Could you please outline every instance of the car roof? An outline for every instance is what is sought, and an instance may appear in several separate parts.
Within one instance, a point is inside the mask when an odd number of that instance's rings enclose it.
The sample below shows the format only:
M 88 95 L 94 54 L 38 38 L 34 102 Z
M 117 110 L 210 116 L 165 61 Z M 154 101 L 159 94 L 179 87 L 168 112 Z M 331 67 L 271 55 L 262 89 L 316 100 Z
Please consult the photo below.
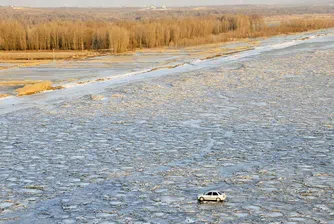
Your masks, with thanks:
M 216 190 L 212 190 L 210 191 L 206 191 L 205 193 L 213 192 L 217 192 L 217 193 L 221 191 Z

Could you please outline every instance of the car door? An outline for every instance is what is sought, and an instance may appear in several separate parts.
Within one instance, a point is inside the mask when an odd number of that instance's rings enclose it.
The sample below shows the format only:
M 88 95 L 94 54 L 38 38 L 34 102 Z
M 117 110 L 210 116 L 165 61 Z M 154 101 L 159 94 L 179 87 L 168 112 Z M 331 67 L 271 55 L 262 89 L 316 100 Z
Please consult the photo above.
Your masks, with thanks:
M 207 192 L 204 196 L 205 200 L 213 200 L 211 199 L 212 195 L 212 192 Z
M 217 200 L 217 199 L 219 196 L 217 192 L 213 192 L 212 195 L 212 200 Z

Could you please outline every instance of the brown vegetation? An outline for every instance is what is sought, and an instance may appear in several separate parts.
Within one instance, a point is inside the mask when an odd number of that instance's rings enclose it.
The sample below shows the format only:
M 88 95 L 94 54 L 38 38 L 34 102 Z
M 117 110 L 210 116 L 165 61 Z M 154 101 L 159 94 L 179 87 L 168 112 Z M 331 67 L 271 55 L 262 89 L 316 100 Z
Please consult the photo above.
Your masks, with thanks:
M 42 81 L 28 80 L 9 80 L 7 81 L 0 81 L 0 86 L 18 86 L 29 85 L 37 83 L 39 83 Z
M 82 52 L 73 57 L 80 57 L 88 52 L 106 50 L 113 53 L 120 53 L 141 48 L 149 48 L 187 46 L 223 42 L 245 38 L 262 37 L 314 29 L 334 27 L 334 16 L 330 13 L 334 11 L 334 7 L 315 6 L 311 7 L 305 6 L 292 7 L 266 6 L 216 6 L 218 7 L 184 8 L 175 8 L 165 11 L 158 11 L 135 8 L 117 9 L 113 8 L 89 9 L 78 9 L 74 8 L 58 9 L 8 8 L 0 7 L 0 46 L 0 50 L 9 51 L 39 51 L 48 52 L 42 58 L 54 58 L 52 50 Z M 21 58 L 37 60 L 31 52 Z M 314 17 L 315 13 L 321 13 Z M 291 20 L 286 18 L 296 18 Z M 304 14 L 302 18 L 300 14 Z
M 114 53 L 119 53 L 138 48 L 150 48 L 166 46 L 184 46 L 201 44 L 207 42 L 215 42 L 219 34 L 237 31 L 239 35 L 245 36 L 250 33 L 259 31 L 263 26 L 263 20 L 257 16 L 223 16 L 221 17 L 196 17 L 177 19 L 152 20 L 148 21 L 136 22 L 125 21 L 116 23 L 102 22 L 60 22 L 56 21 L 36 25 L 23 23 L 15 20 L 0 22 L 0 49 L 7 51 L 10 50 L 50 50 L 54 49 L 65 50 L 94 50 L 109 49 Z
M 11 7 L 0 7 L 0 20 L 17 20 L 32 24 L 40 24 L 52 21 L 103 21 L 112 22 L 125 20 L 129 21 L 141 21 L 159 18 L 160 19 L 190 17 L 201 17 L 211 15 L 218 16 L 230 14 L 231 15 L 254 15 L 254 14 L 267 17 L 287 15 L 322 14 L 334 14 L 334 6 L 327 4 L 320 4 L 313 5 L 288 5 L 284 6 L 276 5 L 231 5 L 196 7 L 176 7 L 168 8 L 168 10 L 151 10 L 147 8 L 138 8 L 134 7 L 130 8 L 68 8 L 43 8 Z
M 100 50 L 108 49 L 114 53 L 119 53 L 138 48 L 153 48 L 167 46 L 190 46 L 211 43 L 229 41 L 244 38 L 250 38 L 305 31 L 315 29 L 334 27 L 334 19 L 309 19 L 288 21 L 284 22 L 277 26 L 267 26 L 262 17 L 254 15 L 250 16 L 242 15 L 222 15 L 224 16 L 190 17 L 175 19 L 160 19 L 144 21 L 125 21 L 112 23 L 110 22 L 84 22 L 54 21 L 36 25 L 32 24 L 27 24 L 14 20 L 0 22 L 0 49 L 5 51 L 14 50 Z
M 0 94 L 0 98 L 4 98 L 10 96 L 9 94 Z
M 56 87 L 53 87 L 51 82 L 49 81 L 45 81 L 43 82 L 32 84 L 25 85 L 24 87 L 17 89 L 16 90 L 18 96 L 33 95 L 31 94 L 39 93 L 44 91 L 51 90 L 60 89 Z
M 54 60 L 73 59 L 79 59 L 101 55 L 101 52 L 87 51 L 55 51 L 55 52 L 48 50 L 50 51 L 0 51 L 0 59 L 2 62 L 9 63 L 16 63 L 18 62 L 27 64 L 27 66 L 30 66 L 32 60 L 37 63 L 41 60 L 51 60 L 56 59 Z

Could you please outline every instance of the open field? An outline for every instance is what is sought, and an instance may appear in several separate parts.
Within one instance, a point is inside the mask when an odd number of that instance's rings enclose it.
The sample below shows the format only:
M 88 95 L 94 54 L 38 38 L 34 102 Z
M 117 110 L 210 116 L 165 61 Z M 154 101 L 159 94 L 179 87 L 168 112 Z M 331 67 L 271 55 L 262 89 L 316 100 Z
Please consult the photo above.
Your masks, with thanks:
M 334 19 L 334 15 L 333 13 L 327 14 L 328 13 L 320 14 L 313 13 L 309 14 L 301 14 L 283 15 L 278 15 L 266 16 L 264 19 L 267 25 L 277 25 L 291 21 L 302 20 L 307 20 L 311 19 L 315 20 L 319 19 L 320 20 L 326 20 L 330 21 Z
M 52 18 L 66 20 L 75 20 L 79 18 L 85 21 L 97 20 L 102 21 L 110 21 L 131 20 L 173 17 L 192 16 L 218 15 L 225 14 L 243 14 L 252 15 L 257 14 L 263 16 L 297 15 L 306 14 L 334 14 L 334 6 L 324 2 L 320 2 L 316 5 L 297 5 L 293 6 L 289 5 L 285 6 L 273 5 L 245 5 L 223 6 L 188 7 L 178 7 L 168 8 L 168 10 L 151 10 L 147 8 L 67 8 L 38 8 L 16 7 L 11 8 L 7 7 L 0 7 L 0 19 L 12 19 L 12 18 L 31 21 L 46 21 Z
M 296 223 L 331 223 L 334 211 L 333 196 L 334 176 L 333 157 L 334 131 L 333 127 L 334 85 L 333 42 L 320 41 L 290 46 L 285 43 L 276 43 L 274 50 L 251 55 L 244 59 L 226 60 L 212 61 L 212 66 L 191 71 L 171 73 L 167 76 L 153 77 L 135 81 L 130 79 L 123 83 L 104 85 L 96 84 L 96 94 L 87 94 L 87 86 L 80 96 L 51 100 L 56 91 L 24 98 L 23 105 L 33 102 L 32 107 L 0 115 L 0 161 L 0 220 L 6 223 L 101 223 L 105 222 L 128 223 Z M 198 204 L 196 194 L 212 189 L 218 189 L 227 192 L 228 201 L 221 203 L 210 203 Z M 282 44 L 285 48 L 279 49 L 276 44 Z M 37 103 L 45 98 L 47 103 Z

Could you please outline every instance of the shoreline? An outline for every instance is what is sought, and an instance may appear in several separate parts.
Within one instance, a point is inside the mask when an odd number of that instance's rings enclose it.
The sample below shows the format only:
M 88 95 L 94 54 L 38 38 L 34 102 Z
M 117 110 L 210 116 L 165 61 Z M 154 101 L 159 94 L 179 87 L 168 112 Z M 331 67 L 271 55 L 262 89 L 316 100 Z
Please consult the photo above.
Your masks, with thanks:
M 106 54 L 105 52 L 89 51 L 61 51 L 63 50 L 56 51 L 54 55 L 52 50 L 39 51 L 35 51 L 31 50 L 32 51 L 0 51 L 0 70 L 12 69 L 26 67 L 32 67 L 50 63 L 55 61 L 59 62 L 63 61 L 80 60 L 102 56 Z M 12 66 L 2 66 L 2 64 L 10 65 Z
M 334 29 L 334 27 L 330 28 L 326 28 L 312 29 L 306 31 L 296 32 L 291 32 L 278 34 L 270 36 L 266 36 L 253 38 L 241 38 L 239 39 L 220 42 L 209 43 L 189 46 L 180 46 L 172 47 L 168 46 L 151 48 L 139 48 L 120 53 L 111 53 L 110 49 L 94 50 L 86 50 L 82 51 L 74 50 L 56 50 L 55 52 L 56 56 L 55 61 L 63 61 L 80 60 L 104 56 L 115 56 L 132 55 L 138 53 L 149 53 L 172 52 L 186 50 L 195 50 L 198 48 L 207 48 L 220 47 L 223 45 L 227 45 L 236 43 L 252 43 L 256 42 L 270 38 L 286 36 L 306 34 L 311 33 L 317 31 Z M 53 51 L 51 50 L 37 50 L 15 51 L 8 51 L 0 50 L 0 71 L 1 69 L 1 63 L 12 63 L 19 62 L 23 63 L 34 62 L 42 62 L 49 63 L 53 61 L 52 55 Z M 48 57 L 33 59 L 28 59 L 35 56 L 29 56 L 29 54 L 43 54 L 48 54 Z M 27 56 L 19 56 L 15 58 L 11 58 L 7 56 L 2 56 L 5 54 L 24 54 Z
M 257 38 L 255 39 L 246 39 L 242 41 L 236 41 L 219 44 L 213 44 L 189 47 L 181 49 L 169 49 L 163 52 L 170 50 L 171 54 L 177 52 L 185 54 L 184 58 L 190 58 L 187 61 L 179 60 L 165 64 L 161 64 L 156 66 L 144 68 L 141 70 L 134 72 L 130 72 L 131 75 L 148 73 L 161 70 L 171 69 L 175 69 L 182 66 L 189 65 L 197 61 L 206 61 L 213 60 L 217 58 L 223 58 L 231 55 L 254 50 L 258 47 L 265 41 L 270 40 L 270 38 L 265 39 L 261 38 Z M 80 79 L 72 78 L 74 81 L 52 81 L 52 85 L 56 90 L 90 83 L 107 82 L 112 80 L 116 77 L 110 76 L 111 77 L 105 76 L 101 77 Z M 0 78 L 0 86 L 20 88 L 26 85 L 37 84 L 46 81 L 51 81 L 49 80 L 3 80 L 2 82 Z M 304 32 L 296 34 L 271 37 L 273 39 L 280 37 L 288 37 L 292 38 L 296 36 L 300 36 L 300 38 L 292 39 L 294 41 L 306 41 L 312 38 L 306 35 L 320 33 L 323 31 L 329 31 L 333 29 L 323 29 L 319 30 Z M 95 60 L 87 63 L 92 63 L 96 62 L 103 63 L 107 62 L 110 63 L 116 62 L 114 60 L 122 56 L 131 58 L 132 54 L 111 55 L 112 59 L 100 60 Z M 144 49 L 139 52 L 143 54 L 148 53 L 155 53 L 159 54 L 161 49 Z M 1 92 L 6 95 L 0 99 L 4 99 L 15 95 L 5 92 Z M 234 47 L 224 48 L 224 46 L 228 46 L 230 45 Z M 44 92 L 36 90 L 36 93 Z M 318 34 L 313 37 L 322 36 Z M 123 61 L 115 60 L 119 63 Z M 121 78 L 121 74 L 116 76 Z M 79 62 L 84 59 L 78 59 Z M 128 74 L 124 70 L 125 75 Z M 194 48 L 197 51 L 193 51 Z

